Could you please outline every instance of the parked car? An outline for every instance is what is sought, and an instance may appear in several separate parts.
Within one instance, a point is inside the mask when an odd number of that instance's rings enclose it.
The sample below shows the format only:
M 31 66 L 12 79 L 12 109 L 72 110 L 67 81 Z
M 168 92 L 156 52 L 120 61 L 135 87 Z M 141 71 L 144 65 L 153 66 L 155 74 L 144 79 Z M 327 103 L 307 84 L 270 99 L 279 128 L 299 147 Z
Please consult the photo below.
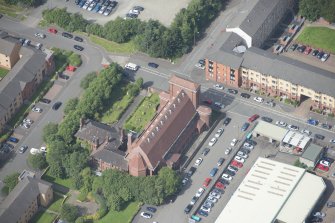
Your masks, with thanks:
M 239 162 L 238 162 L 235 160 L 233 160 L 230 165 L 238 168 L 242 168 L 243 167 L 243 163 Z
M 230 123 L 231 119 L 232 118 L 227 117 L 224 121 L 223 124 L 226 126 Z
M 43 98 L 39 101 L 43 103 L 50 104 L 51 102 L 51 100 L 49 99 Z
M 62 102 L 59 102 L 59 101 L 55 103 L 52 107 L 53 110 L 58 110 L 59 108 L 62 104 Z
M 308 135 L 306 136 L 310 136 L 312 133 L 312 132 L 306 129 L 302 129 L 300 132 L 303 134 Z
M 210 176 L 213 177 L 215 176 L 218 170 L 218 168 L 214 167 L 210 172 Z
M 184 212 L 185 214 L 189 214 L 189 213 L 193 207 L 193 205 L 189 204 L 185 207 Z
M 249 99 L 250 97 L 250 95 L 246 93 L 241 93 L 240 97 L 241 96 L 243 98 Z
M 292 51 L 295 51 L 298 46 L 298 44 L 292 44 L 290 48 Z
M 211 192 L 210 192 L 209 196 L 213 197 L 217 199 L 220 199 L 221 197 L 222 196 L 218 193 L 213 191 Z
M 149 207 L 151 206 L 145 208 L 147 209 L 147 210 L 153 213 L 154 213 L 158 210 L 154 207 Z
M 202 150 L 202 155 L 206 156 L 209 152 L 211 150 L 208 148 L 204 148 L 203 152 Z
M 58 32 L 57 29 L 53 28 L 49 28 L 48 31 L 49 32 L 55 34 Z
M 320 162 L 319 163 L 324 166 L 329 167 L 330 167 L 331 163 L 325 160 L 320 160 Z
M 221 177 L 226 180 L 231 181 L 233 179 L 232 176 L 229 175 L 224 173 L 224 175 L 223 173 Z
M 190 202 L 191 205 L 193 205 L 198 201 L 199 197 L 195 196 L 193 196 Z
M 40 113 L 43 111 L 41 108 L 37 107 L 33 107 L 32 110 L 32 111 Z
M 28 148 L 28 146 L 27 145 L 23 145 L 18 149 L 20 150 L 18 150 L 20 154 L 23 154 Z
M 202 163 L 203 159 L 202 158 L 199 158 L 195 161 L 195 165 L 198 166 Z
M 254 99 L 253 100 L 259 103 L 263 103 L 264 101 L 264 99 L 260 97 L 254 97 Z
M 207 217 L 208 216 L 208 212 L 206 212 L 200 209 L 200 211 L 199 209 L 197 213 L 202 216 Z
M 315 126 L 319 124 L 319 121 L 314 119 L 308 119 L 307 121 L 307 125 L 308 124 Z
M 208 144 L 209 146 L 213 146 L 217 141 L 217 137 L 216 139 L 215 137 L 211 139 Z
M 75 35 L 74 40 L 75 40 L 79 42 L 83 42 L 83 38 L 76 36 Z
M 43 39 L 46 38 L 46 35 L 42 33 L 35 33 L 35 35 L 34 33 L 35 37 Z
M 239 92 L 237 90 L 233 89 L 228 89 L 228 92 L 232 94 L 237 94 Z
M 65 32 L 63 32 L 62 35 L 64 37 L 71 39 L 73 38 L 73 35 L 69 33 Z
M 217 183 L 216 181 L 215 188 L 222 190 L 226 189 L 225 188 L 225 185 L 219 181 Z M 214 197 L 214 199 L 215 199 L 215 198 Z
M 40 150 L 35 148 L 31 148 L 30 151 L 30 152 L 32 155 L 36 155 L 36 154 L 40 153 Z
M 203 186 L 207 188 L 210 183 L 212 179 L 210 178 L 206 178 L 203 183 Z
M 288 125 L 288 129 L 292 131 L 298 131 L 299 129 L 299 127 L 294 125 Z
M 323 160 L 327 161 L 332 164 L 332 162 L 333 164 L 335 160 L 333 158 L 327 157 L 322 157 Z
M 219 90 L 223 90 L 224 89 L 223 85 L 217 84 L 213 85 L 214 88 Z
M 323 57 L 324 53 L 324 52 L 320 51 L 316 56 L 319 60 L 320 59 Z
M 314 51 L 313 49 L 312 56 L 317 56 L 317 55 L 319 52 L 319 50 L 315 49 Z
M 242 158 L 247 159 L 248 157 L 249 156 L 241 151 L 238 151 L 236 155 Z
M 217 166 L 221 166 L 225 160 L 224 158 L 219 158 L 218 163 L 217 161 Z
M 231 142 L 230 144 L 231 146 L 235 146 L 238 141 L 235 137 Z
M 232 148 L 228 147 L 225 151 L 226 156 L 227 155 L 231 152 Z
M 324 136 L 320 134 L 314 134 L 314 138 L 320 140 L 324 140 L 325 136 Z
M 149 61 L 148 66 L 153 68 L 157 68 L 160 66 L 156 63 L 150 62 Z
M 321 61 L 324 62 L 329 58 L 330 54 L 326 53 L 322 56 Z
M 236 173 L 238 170 L 238 168 L 234 166 L 228 165 L 227 169 Z
M 62 79 L 67 80 L 70 78 L 69 76 L 62 73 L 60 73 L 59 72 L 58 77 Z
M 321 126 L 322 128 L 327 129 L 331 129 L 332 127 L 332 126 L 326 123 L 322 123 Z
M 187 172 L 188 177 L 191 177 L 194 173 L 196 170 L 196 168 L 195 167 L 191 167 Z
M 152 214 L 145 212 L 141 212 L 140 216 L 141 214 L 141 217 L 148 219 L 152 218 Z
M 205 189 L 201 187 L 202 188 L 199 188 L 195 195 L 195 196 L 199 197 L 204 193 Z
M 272 101 L 266 101 L 264 104 L 271 107 L 275 107 L 276 104 Z
M 217 138 L 221 136 L 224 130 L 223 128 L 219 128 L 215 134 L 215 138 L 216 136 Z
M 277 126 L 286 127 L 287 125 L 288 124 L 282 121 L 276 121 L 276 123 L 275 123 Z
M 242 131 L 246 131 L 250 125 L 250 124 L 246 122 L 246 123 L 243 124 L 241 129 Z
M 245 161 L 245 159 L 237 155 L 237 156 L 234 157 L 234 160 L 238 161 L 236 162 L 244 163 Z
M 78 45 L 74 45 L 74 49 L 78 50 L 79 51 L 83 51 L 84 49 L 84 47 Z
M 265 121 L 266 122 L 270 123 L 274 120 L 273 119 L 269 117 L 264 116 L 260 118 L 262 119 L 261 120 Z
M 306 47 L 307 46 L 302 45 L 300 46 L 298 46 L 297 49 L 300 53 L 303 53 L 305 51 Z
M 141 6 L 134 6 L 133 8 L 134 10 L 143 11 L 145 9 Z
M 206 206 L 202 205 L 204 206 L 201 206 L 201 210 L 202 210 L 209 213 L 211 211 L 211 207 Z
M 205 200 L 213 203 L 215 203 L 219 200 L 218 199 L 211 196 L 210 196 Z
M 228 170 L 230 169 L 225 169 L 223 173 L 225 173 L 231 176 L 235 176 L 236 172 L 234 171 Z
M 253 122 L 254 121 L 260 117 L 258 114 L 255 114 L 250 117 L 248 119 L 249 122 Z
M 21 126 L 26 129 L 29 129 L 30 127 L 31 126 L 27 123 L 22 123 Z
M 328 208 L 335 207 L 335 202 L 333 201 L 329 201 L 328 200 L 327 205 Z
M 312 49 L 313 48 L 307 47 L 304 52 L 305 55 L 309 55 L 311 53 Z
M 12 136 L 8 138 L 8 141 L 15 143 L 18 143 L 19 142 L 18 138 L 12 137 Z
M 214 105 L 216 107 L 219 109 L 224 109 L 225 105 L 219 102 L 215 102 Z
M 247 142 L 244 142 L 243 147 L 244 148 L 249 149 L 247 150 L 252 150 L 254 147 L 251 143 Z
M 183 185 L 185 186 L 189 181 L 189 180 L 186 176 L 184 179 L 183 177 L 182 184 Z
M 327 172 L 329 171 L 329 167 L 325 166 L 321 164 L 319 164 L 315 167 L 318 169 L 322 171 Z

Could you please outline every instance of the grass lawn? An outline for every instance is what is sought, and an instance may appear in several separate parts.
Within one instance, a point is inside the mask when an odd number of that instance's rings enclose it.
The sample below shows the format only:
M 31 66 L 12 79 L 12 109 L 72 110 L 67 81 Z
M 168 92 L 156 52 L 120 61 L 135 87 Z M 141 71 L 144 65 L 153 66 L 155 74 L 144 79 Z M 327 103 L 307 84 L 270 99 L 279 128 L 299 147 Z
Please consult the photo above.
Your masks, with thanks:
M 56 178 L 50 175 L 49 176 L 49 171 L 48 171 L 43 175 L 42 179 L 52 183 L 58 184 L 68 188 L 72 188 L 71 183 L 71 179 L 64 179 Z
M 111 41 L 98 37 L 94 35 L 90 35 L 90 40 L 94 43 L 98 45 L 99 45 L 105 49 L 107 50 L 105 51 L 116 53 L 127 53 L 125 54 L 133 53 L 137 51 L 135 44 L 133 41 L 130 41 L 126 43 L 121 44 Z
M 54 194 L 53 201 L 49 207 L 47 208 L 50 210 L 56 212 L 60 212 L 60 207 L 61 209 L 62 202 L 64 198 L 64 197 L 55 193 Z
M 10 71 L 3 68 L 0 68 L 0 81 L 3 77 L 7 76 L 5 75 Z
M 297 39 L 298 42 L 301 43 L 308 45 L 315 48 L 319 48 L 324 50 L 328 52 L 335 53 L 335 43 L 334 45 L 335 39 L 335 30 L 333 29 L 328 28 L 324 27 L 305 27 Z
M 138 132 L 142 131 L 146 124 L 153 118 L 156 113 L 156 109 L 159 104 L 159 98 L 158 94 L 153 94 L 149 97 L 145 97 L 135 111 L 126 122 L 124 126 L 124 128 L 128 130 L 132 130 L 136 132 Z
M 137 212 L 139 208 L 139 203 L 137 202 L 132 202 L 123 210 L 118 212 L 114 211 L 109 211 L 109 213 L 101 219 L 97 221 L 94 221 L 94 223 L 112 223 L 110 222 L 117 223 L 126 223 L 130 222 L 130 221 Z
M 30 222 L 35 223 L 52 223 L 56 217 L 56 215 L 49 213 L 48 213 L 45 211 L 41 211 L 37 213 L 30 221 Z
M 7 15 L 11 17 L 22 19 L 24 19 L 24 14 L 23 16 L 22 12 L 24 9 L 15 5 L 9 5 L 4 2 L 4 0 L 0 0 L 0 13 L 3 14 Z

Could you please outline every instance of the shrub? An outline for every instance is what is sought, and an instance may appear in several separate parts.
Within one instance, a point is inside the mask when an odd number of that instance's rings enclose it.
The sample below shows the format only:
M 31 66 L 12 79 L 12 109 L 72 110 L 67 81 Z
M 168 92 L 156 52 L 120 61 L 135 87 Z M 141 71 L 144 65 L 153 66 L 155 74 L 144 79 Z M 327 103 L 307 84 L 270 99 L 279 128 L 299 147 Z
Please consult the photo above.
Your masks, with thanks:
M 68 60 L 69 64 L 76 67 L 80 66 L 82 62 L 81 58 L 82 57 L 78 54 L 73 53 L 71 56 L 69 56 Z

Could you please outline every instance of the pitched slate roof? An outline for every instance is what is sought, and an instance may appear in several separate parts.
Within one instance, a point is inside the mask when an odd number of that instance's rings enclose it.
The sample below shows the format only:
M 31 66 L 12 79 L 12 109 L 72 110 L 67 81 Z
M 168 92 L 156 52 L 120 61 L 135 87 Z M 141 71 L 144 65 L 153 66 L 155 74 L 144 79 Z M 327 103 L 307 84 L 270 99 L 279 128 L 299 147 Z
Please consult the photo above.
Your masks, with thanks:
M 11 55 L 14 48 L 16 44 L 16 43 L 9 41 L 7 41 L 2 38 L 0 38 L 0 54 L 5 54 L 3 55 L 9 56 Z
M 108 144 L 106 148 L 100 149 L 96 152 L 92 154 L 92 158 L 93 157 L 98 160 L 100 160 L 106 163 L 108 163 L 114 166 L 116 166 L 125 171 L 128 171 L 128 164 L 127 160 L 124 159 L 125 153 L 119 150 L 110 149 L 106 149 L 108 148 Z

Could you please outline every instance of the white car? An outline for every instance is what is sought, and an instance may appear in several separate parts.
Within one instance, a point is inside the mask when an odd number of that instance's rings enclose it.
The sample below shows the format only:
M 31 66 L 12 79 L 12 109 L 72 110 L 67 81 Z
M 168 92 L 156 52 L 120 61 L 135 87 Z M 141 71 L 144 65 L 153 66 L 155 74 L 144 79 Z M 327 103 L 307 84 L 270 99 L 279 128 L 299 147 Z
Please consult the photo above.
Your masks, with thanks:
M 243 147 L 248 149 L 251 150 L 255 147 L 251 144 L 247 142 L 246 141 L 243 145 Z
M 139 15 L 140 13 L 140 11 L 135 9 L 130 10 L 128 13 L 131 14 Z
M 34 122 L 33 121 L 29 119 L 25 119 L 24 118 L 23 123 L 26 123 L 30 125 Z
M 215 136 L 216 138 L 217 136 L 217 138 L 221 136 L 224 130 L 223 128 L 219 128 L 216 133 Z
M 215 203 L 219 200 L 218 199 L 212 196 L 209 196 L 207 199 L 207 201 L 214 203 Z
M 333 143 L 335 144 L 335 139 L 332 139 L 328 142 Z
M 90 0 L 86 2 L 82 8 L 86 10 L 88 8 L 92 1 Z
M 299 127 L 294 125 L 288 125 L 288 129 L 292 131 L 298 131 L 299 129 Z
M 199 68 L 203 70 L 205 69 L 205 65 L 201 64 L 202 63 L 197 63 L 196 65 L 195 63 L 195 67 Z
M 217 84 L 216 84 L 212 86 L 216 89 L 223 90 L 224 89 L 223 85 Z
M 224 173 L 222 176 L 223 179 L 229 181 L 231 181 L 233 179 L 232 176 L 229 175 Z
M 205 189 L 201 187 L 202 188 L 199 188 L 195 195 L 197 197 L 199 197 L 204 193 Z
M 201 209 L 203 211 L 207 212 L 207 213 L 211 211 L 211 208 L 206 206 L 202 206 Z
M 264 101 L 264 99 L 260 97 L 254 97 L 254 99 L 253 100 L 259 103 L 263 103 Z
M 47 152 L 47 148 L 44 146 L 40 148 L 40 152 L 46 153 Z
M 326 53 L 322 56 L 321 61 L 324 62 L 329 58 L 329 54 Z
M 323 218 L 327 215 L 325 213 L 321 212 L 316 212 L 312 215 L 315 217 Z
M 221 195 L 213 191 L 211 192 L 210 192 L 209 196 L 212 197 L 217 198 L 215 199 L 220 199 L 221 197 Z
M 40 113 L 43 111 L 42 109 L 37 107 L 34 107 L 33 106 L 32 111 Z
M 31 126 L 27 123 L 22 123 L 21 126 L 26 129 L 29 129 L 30 127 Z
M 235 137 L 231 142 L 230 144 L 231 146 L 235 146 L 238 141 Z
M 306 129 L 302 129 L 304 130 L 301 130 L 301 133 L 306 135 L 309 136 L 313 133 L 312 132 Z
M 235 168 L 229 165 L 227 168 L 229 170 L 236 173 L 238 169 L 239 168 Z
M 31 148 L 30 151 L 30 152 L 32 155 L 36 155 L 36 154 L 40 153 L 40 150 L 35 148 Z
M 287 125 L 288 124 L 282 121 L 276 121 L 276 123 L 275 123 L 277 126 L 286 127 Z
M 198 166 L 202 163 L 203 159 L 202 158 L 199 158 L 195 161 L 195 165 Z
M 226 108 L 225 107 L 225 105 L 219 102 L 214 102 L 214 105 L 219 108 L 222 109 Z
M 35 33 L 35 37 L 43 39 L 47 36 L 46 35 L 42 33 Z
M 227 155 L 231 152 L 232 148 L 228 147 L 225 151 L 226 156 Z
M 330 167 L 331 164 L 329 164 L 331 163 L 325 160 L 322 160 L 321 159 L 320 164 L 327 167 Z
M 234 157 L 234 160 L 238 161 L 236 162 L 244 163 L 245 161 L 245 159 L 237 155 L 237 156 Z
M 247 157 L 249 156 L 241 151 L 238 151 L 237 156 L 241 157 L 245 159 L 249 158 Z
M 141 212 L 141 214 L 140 215 L 144 218 L 148 219 L 152 218 L 152 214 L 145 212 Z
M 105 10 L 107 7 L 108 6 L 102 6 L 99 11 L 98 13 L 101 14 L 103 14 Z
M 209 146 L 213 146 L 217 141 L 217 138 L 213 137 L 215 138 L 212 138 L 208 144 Z

